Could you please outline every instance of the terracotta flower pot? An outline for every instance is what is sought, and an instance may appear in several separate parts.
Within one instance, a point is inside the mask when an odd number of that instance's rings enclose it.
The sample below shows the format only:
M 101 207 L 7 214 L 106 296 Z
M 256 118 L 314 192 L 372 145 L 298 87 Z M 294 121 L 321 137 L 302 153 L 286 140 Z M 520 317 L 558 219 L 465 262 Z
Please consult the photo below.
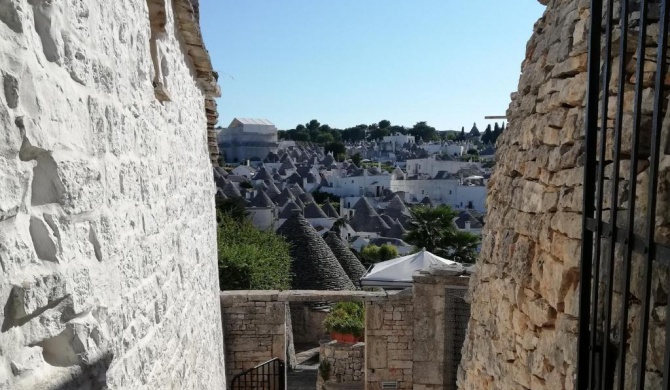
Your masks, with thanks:
M 330 338 L 339 342 L 346 343 L 356 343 L 360 341 L 362 341 L 363 337 L 358 337 L 352 334 L 344 334 L 336 332 L 330 332 Z

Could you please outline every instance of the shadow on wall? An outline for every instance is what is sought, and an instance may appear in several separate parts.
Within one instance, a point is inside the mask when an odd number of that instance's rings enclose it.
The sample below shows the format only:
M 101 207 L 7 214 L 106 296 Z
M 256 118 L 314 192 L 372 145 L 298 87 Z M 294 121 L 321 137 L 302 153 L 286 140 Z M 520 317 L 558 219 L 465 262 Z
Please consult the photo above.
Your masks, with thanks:
M 113 354 L 108 352 L 95 362 L 80 366 L 80 371 L 77 373 L 72 375 L 72 377 L 64 383 L 53 387 L 53 390 L 78 390 L 82 389 L 91 390 L 100 390 L 107 389 L 107 381 L 106 374 L 113 359 Z

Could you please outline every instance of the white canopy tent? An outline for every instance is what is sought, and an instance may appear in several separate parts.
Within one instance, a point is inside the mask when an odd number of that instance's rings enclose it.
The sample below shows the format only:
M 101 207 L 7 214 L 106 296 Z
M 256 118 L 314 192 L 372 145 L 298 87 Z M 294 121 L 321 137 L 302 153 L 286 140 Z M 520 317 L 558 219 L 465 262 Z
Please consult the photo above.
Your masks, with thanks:
M 442 258 L 424 250 L 417 253 L 382 262 L 375 264 L 360 280 L 361 287 L 380 287 L 390 289 L 400 289 L 412 286 L 412 275 L 416 271 L 430 268 L 432 266 L 461 266 L 461 264 L 454 261 Z

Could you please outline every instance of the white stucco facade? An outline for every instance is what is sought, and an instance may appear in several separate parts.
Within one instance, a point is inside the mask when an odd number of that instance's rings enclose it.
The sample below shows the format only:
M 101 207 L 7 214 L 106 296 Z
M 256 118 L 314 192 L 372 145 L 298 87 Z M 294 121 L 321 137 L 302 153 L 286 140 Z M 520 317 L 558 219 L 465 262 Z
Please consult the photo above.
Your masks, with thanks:
M 146 0 L 105 1 L 37 1 L 9 0 L 0 3 L 0 108 L 0 304 L 6 309 L 0 313 L 0 389 L 106 388 L 111 389 L 225 389 L 223 348 L 216 262 L 216 238 L 213 183 L 206 138 L 205 92 L 185 47 L 176 12 L 191 12 L 190 2 L 165 0 L 165 30 L 155 42 L 159 60 L 156 67 L 151 55 L 151 28 Z M 156 69 L 171 101 L 159 101 L 152 85 Z

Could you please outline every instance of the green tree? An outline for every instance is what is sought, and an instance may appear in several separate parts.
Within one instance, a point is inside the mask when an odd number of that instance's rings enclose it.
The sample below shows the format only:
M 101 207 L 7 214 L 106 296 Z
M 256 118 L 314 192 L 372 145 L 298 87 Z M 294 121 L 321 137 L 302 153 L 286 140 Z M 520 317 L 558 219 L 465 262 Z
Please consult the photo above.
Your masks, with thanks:
M 335 157 L 341 154 L 346 154 L 346 149 L 343 143 L 339 142 L 331 142 L 327 144 L 326 144 L 324 148 L 325 153 L 333 152 L 332 153 L 334 157 Z
M 379 262 L 389 260 L 398 257 L 398 252 L 397 248 L 393 245 L 389 244 L 383 244 L 381 247 L 373 244 L 364 247 L 361 251 L 360 255 L 362 264 L 367 268 L 368 267 Z
M 499 126 L 497 122 L 496 122 L 492 133 L 491 140 L 490 142 L 494 144 L 495 144 L 498 138 L 502 132 L 502 128 Z M 504 122 L 503 125 L 504 127 Z
M 379 257 L 380 261 L 384 261 L 392 259 L 397 258 L 399 254 L 397 247 L 391 244 L 383 244 L 379 249 Z
M 379 140 L 383 139 L 384 136 L 388 136 L 390 134 L 388 129 L 384 128 L 379 128 L 376 126 L 373 128 L 369 128 L 368 139 L 369 140 Z
M 468 149 L 467 152 L 468 155 L 474 155 L 478 156 L 479 154 L 478 150 L 473 148 L 472 149 Z
M 321 144 L 329 144 L 334 142 L 334 140 L 333 136 L 329 133 L 320 133 L 316 138 L 316 143 Z
M 493 134 L 490 123 L 485 130 L 481 138 L 481 141 L 485 144 L 492 142 L 493 138 Z
M 360 153 L 355 153 L 351 158 L 352 162 L 358 167 L 360 167 L 361 162 L 362 158 Z
M 410 228 L 404 239 L 418 248 L 423 248 L 439 256 L 452 259 L 458 256 L 460 262 L 474 262 L 476 258 L 476 249 L 479 243 L 479 237 L 467 232 L 459 231 L 453 220 L 459 215 L 456 211 L 445 205 L 441 205 L 436 207 L 418 206 L 411 209 L 412 218 L 410 222 Z
M 231 218 L 236 221 L 241 223 L 243 221 L 247 218 L 248 214 L 246 210 L 246 203 L 243 198 L 237 197 L 222 199 L 216 196 L 215 202 L 217 213 L 217 222 L 222 221 L 224 217 Z
M 289 246 L 282 237 L 271 231 L 262 231 L 254 227 L 248 219 L 239 221 L 224 213 L 219 213 L 219 219 L 217 233 L 218 264 L 219 270 L 219 282 L 221 290 L 274 289 L 290 289 L 290 261 Z
M 319 129 L 320 125 L 320 124 L 317 119 L 312 119 L 311 121 L 306 124 L 305 125 L 306 129 L 311 132 L 311 131 L 315 131 Z
M 381 129 L 386 129 L 390 127 L 391 126 L 391 122 L 387 120 L 382 120 L 378 123 L 378 127 Z
M 457 262 L 471 264 L 475 264 L 478 256 L 477 249 L 480 242 L 480 237 L 469 232 L 463 231 L 456 231 L 451 240 L 451 246 L 450 259 Z
M 436 130 L 434 127 L 427 125 L 427 122 L 423 121 L 421 122 L 417 122 L 410 130 L 410 134 L 416 136 L 414 137 L 420 138 L 424 141 L 429 141 L 438 139 L 438 135 Z

